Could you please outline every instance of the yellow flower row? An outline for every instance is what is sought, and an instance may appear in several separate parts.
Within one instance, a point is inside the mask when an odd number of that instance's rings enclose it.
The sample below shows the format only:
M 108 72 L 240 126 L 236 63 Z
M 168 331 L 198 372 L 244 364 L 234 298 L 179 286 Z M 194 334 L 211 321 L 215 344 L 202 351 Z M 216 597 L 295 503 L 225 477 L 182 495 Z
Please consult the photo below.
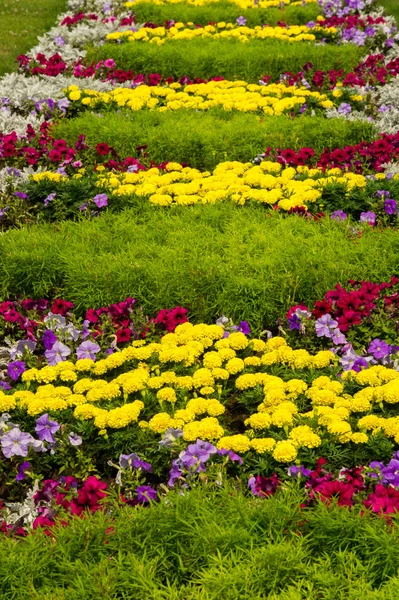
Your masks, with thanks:
M 260 0 L 256 2 L 253 0 L 229 0 L 243 9 L 254 8 L 278 8 L 282 5 L 289 6 L 301 6 L 304 4 L 312 4 L 317 2 L 317 0 Z M 156 5 L 175 4 L 185 4 L 195 6 L 206 6 L 212 4 L 216 4 L 218 0 L 152 0 L 152 3 Z M 131 8 L 139 6 L 140 0 L 136 1 L 129 1 L 123 4 L 127 8 Z M 144 2 L 148 2 L 148 0 L 141 0 Z
M 357 187 L 361 188 L 366 186 L 367 181 L 364 176 L 335 169 L 324 172 L 320 169 L 311 169 L 307 167 L 285 168 L 279 163 L 265 161 L 256 167 L 251 163 L 227 162 L 219 164 L 212 172 L 204 172 L 174 163 L 168 163 L 165 173 L 156 168 L 134 173 L 102 173 L 99 177 L 97 185 L 116 196 L 133 195 L 148 198 L 150 203 L 161 206 L 177 205 L 212 204 L 221 201 L 231 201 L 242 206 L 249 201 L 255 201 L 272 206 L 276 205 L 285 211 L 297 206 L 307 207 L 321 198 L 323 187 L 334 184 L 342 184 L 347 192 Z
M 87 359 L 70 362 L 62 362 L 55 366 L 28 370 L 22 376 L 26 388 L 9 393 L 0 392 L 0 411 L 11 411 L 17 407 L 35 416 L 46 411 L 52 413 L 70 409 L 76 419 L 92 419 L 99 430 L 123 428 L 130 424 L 149 430 L 150 435 L 161 435 L 170 427 L 182 427 L 184 440 L 189 442 L 199 438 L 217 443 L 219 447 L 241 452 L 252 451 L 261 454 L 269 452 L 280 462 L 292 462 L 301 448 L 317 448 L 326 438 L 339 444 L 367 442 L 370 435 L 380 432 L 399 443 L 399 411 L 393 411 L 399 403 L 399 372 L 382 366 L 375 366 L 359 373 L 347 372 L 338 380 L 334 376 L 318 375 L 317 369 L 329 369 L 337 360 L 331 351 L 321 351 L 314 355 L 304 350 L 292 350 L 283 338 L 277 337 L 268 340 L 250 339 L 240 332 L 230 334 L 228 338 L 223 337 L 224 329 L 216 325 L 194 325 L 187 323 L 177 327 L 175 333 L 165 335 L 159 343 L 134 342 L 131 346 L 97 362 Z M 230 435 L 225 424 L 226 405 L 232 393 L 245 405 L 245 398 L 251 406 L 258 399 L 257 409 L 245 419 L 246 433 Z M 282 377 L 271 374 L 275 365 L 285 372 Z M 122 368 L 123 372 L 112 378 L 112 371 Z M 387 409 L 394 415 L 387 418 Z
M 140 85 L 134 89 L 119 87 L 109 92 L 99 92 L 88 89 L 80 90 L 75 84 L 64 90 L 72 102 L 80 101 L 83 105 L 93 108 L 102 103 L 109 105 L 115 104 L 120 107 L 125 107 L 135 111 L 146 109 L 155 109 L 160 112 L 183 109 L 206 110 L 217 107 L 227 110 L 237 110 L 243 112 L 260 112 L 267 115 L 280 115 L 302 105 L 312 99 L 322 108 L 328 109 L 334 106 L 333 101 L 329 100 L 327 95 L 316 91 L 312 92 L 303 87 L 287 86 L 283 84 L 273 84 L 267 85 L 249 84 L 244 81 L 210 81 L 206 83 L 182 85 L 178 83 L 173 83 L 168 86 L 154 86 Z M 361 96 L 353 97 L 362 99 Z
M 251 39 L 274 39 L 292 42 L 309 41 L 316 41 L 316 33 L 321 33 L 325 36 L 334 36 L 337 30 L 333 27 L 325 28 L 318 26 L 310 28 L 305 25 L 292 25 L 288 27 L 280 27 L 258 26 L 254 27 L 240 26 L 230 23 L 221 23 L 198 28 L 187 26 L 182 23 L 177 23 L 168 29 L 162 26 L 154 28 L 142 27 L 136 31 L 130 30 L 118 31 L 107 34 L 106 39 L 111 42 L 124 39 L 129 42 L 151 42 L 159 45 L 164 44 L 166 40 L 190 40 L 195 38 L 234 39 L 242 42 L 246 42 Z

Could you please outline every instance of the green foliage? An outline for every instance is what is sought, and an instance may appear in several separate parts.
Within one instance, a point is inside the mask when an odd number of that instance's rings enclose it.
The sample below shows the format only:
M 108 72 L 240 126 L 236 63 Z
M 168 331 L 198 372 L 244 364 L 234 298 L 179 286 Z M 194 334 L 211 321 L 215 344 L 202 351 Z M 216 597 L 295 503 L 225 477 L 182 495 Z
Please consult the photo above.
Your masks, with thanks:
M 252 40 L 245 44 L 236 40 L 202 38 L 186 40 L 170 40 L 159 46 L 151 43 L 135 42 L 121 44 L 107 43 L 99 48 L 90 48 L 87 56 L 88 60 L 97 62 L 101 59 L 114 58 L 118 67 L 126 70 L 131 69 L 136 73 L 158 73 L 165 77 L 172 76 L 178 78 L 186 76 L 192 79 L 199 78 L 208 79 L 215 76 L 222 76 L 228 79 L 240 79 L 250 82 L 257 82 L 262 75 L 270 75 L 274 82 L 278 80 L 281 73 L 286 71 L 297 72 L 309 61 L 317 69 L 327 70 L 343 68 L 346 72 L 352 70 L 358 63 L 363 53 L 363 49 L 351 44 L 341 46 L 325 45 L 316 45 L 311 42 L 297 42 L 293 43 L 276 40 Z
M 385 10 L 386 14 L 391 15 L 395 17 L 398 22 L 399 18 L 399 5 L 397 1 L 398 0 L 379 0 L 379 4 L 383 6 Z
M 33 9 L 32 4 L 29 0 L 2 0 L 0 3 L 0 76 L 17 68 L 18 64 L 16 59 L 18 55 L 28 51 L 36 44 L 37 36 L 41 35 L 55 24 L 56 17 L 63 11 L 66 4 L 66 0 L 36 0 Z
M 10 296 L 36 297 L 59 294 L 77 303 L 80 308 L 94 307 L 117 301 L 128 296 L 135 296 L 149 315 L 162 308 L 182 305 L 188 307 L 193 321 L 212 322 L 223 313 L 237 320 L 247 319 L 255 329 L 272 326 L 288 307 L 297 302 L 309 303 L 322 296 L 338 282 L 344 284 L 350 278 L 366 278 L 376 282 L 388 279 L 396 271 L 399 234 L 393 229 L 379 230 L 366 227 L 362 237 L 352 236 L 347 226 L 327 220 L 310 222 L 295 216 L 284 217 L 264 210 L 261 206 L 238 207 L 228 204 L 186 207 L 174 207 L 170 210 L 144 205 L 123 212 L 77 223 L 66 222 L 52 226 L 33 226 L 26 230 L 10 231 L 0 237 L 0 296 L 5 299 Z
M 167 502 L 156 503 L 147 509 L 115 508 L 110 515 L 99 513 L 84 519 L 70 519 L 68 525 L 55 528 L 51 537 L 39 531 L 25 539 L 17 540 L 3 537 L 0 542 L 0 596 L 5 599 L 32 600 L 93 600 L 98 598 L 136 600 L 146 597 L 156 600 L 237 600 L 259 600 L 266 597 L 275 600 L 359 600 L 396 600 L 399 589 L 397 567 L 399 556 L 398 530 L 384 520 L 357 508 L 350 509 L 318 504 L 307 510 L 299 508 L 304 499 L 303 492 L 294 483 L 268 499 L 248 499 L 239 491 L 231 489 L 211 490 L 204 485 L 185 494 L 170 494 Z
M 66 139 L 72 145 L 81 133 L 85 134 L 90 145 L 106 142 L 113 147 L 122 156 L 136 156 L 136 146 L 147 145 L 148 159 L 158 163 L 166 161 L 185 162 L 193 167 L 205 170 L 212 169 L 220 162 L 234 160 L 245 162 L 250 161 L 258 154 L 264 152 L 267 146 L 298 149 L 305 146 L 312 147 L 318 155 L 327 147 L 337 148 L 358 143 L 364 140 L 371 141 L 374 136 L 374 128 L 370 123 L 313 117 L 299 117 L 292 119 L 286 116 L 261 118 L 249 113 L 229 112 L 214 109 L 207 112 L 197 112 L 184 109 L 174 112 L 143 111 L 101 115 L 89 113 L 72 120 L 64 120 L 53 131 L 54 136 Z
M 265 24 L 274 25 L 282 21 L 292 25 L 301 25 L 312 20 L 316 20 L 317 16 L 320 12 L 317 5 L 299 6 L 286 6 L 284 10 L 271 8 L 265 9 L 259 8 L 241 9 L 236 3 L 224 0 L 211 3 L 204 6 L 195 6 L 182 3 L 172 5 L 168 4 L 160 5 L 150 2 L 137 2 L 134 7 L 136 18 L 139 23 L 151 22 L 159 24 L 171 19 L 171 14 L 174 20 L 185 23 L 192 22 L 206 26 L 209 22 L 221 22 L 234 23 L 239 16 L 244 16 L 247 20 L 246 26 L 253 27 Z

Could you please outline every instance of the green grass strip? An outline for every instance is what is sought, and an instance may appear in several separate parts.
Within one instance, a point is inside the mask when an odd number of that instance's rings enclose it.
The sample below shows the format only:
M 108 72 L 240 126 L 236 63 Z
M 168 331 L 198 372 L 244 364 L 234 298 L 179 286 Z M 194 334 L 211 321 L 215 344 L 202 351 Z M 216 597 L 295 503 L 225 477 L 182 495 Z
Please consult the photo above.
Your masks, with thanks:
M 170 493 L 167 501 L 144 508 L 114 508 L 109 516 L 101 512 L 72 520 L 51 530 L 53 535 L 48 536 L 41 530 L 23 540 L 3 535 L 0 541 L 0 596 L 6 600 L 138 600 L 144 598 L 157 600 L 336 600 L 396 600 L 399 588 L 397 568 L 399 558 L 399 535 L 396 527 L 387 525 L 386 520 L 359 508 L 338 507 L 334 501 L 328 508 L 321 502 L 306 510 L 299 508 L 305 497 L 304 492 L 289 485 L 287 490 L 269 498 L 247 498 L 232 487 L 218 491 L 200 485 L 186 493 Z
M 17 69 L 18 64 L 16 60 L 17 56 L 26 52 L 36 44 L 38 36 L 49 30 L 56 22 L 56 17 L 66 8 L 66 0 L 37 0 L 33 3 L 28 0 L 0 0 L 0 76 Z
M 166 160 L 170 161 L 185 162 L 191 166 L 204 170 L 213 169 L 218 163 L 228 160 L 250 161 L 258 154 L 264 152 L 267 147 L 290 147 L 298 150 L 302 147 L 313 147 L 318 154 L 326 147 L 342 147 L 373 139 L 375 131 L 370 123 L 344 121 L 340 119 L 327 119 L 320 117 L 300 117 L 293 119 L 286 116 L 260 118 L 250 113 L 227 112 L 215 109 L 208 112 L 197 113 L 193 111 L 184 109 L 173 112 L 144 111 L 121 113 L 106 113 L 102 117 L 89 112 L 75 119 L 66 120 L 56 127 L 53 133 L 56 137 L 65 139 L 71 144 L 75 142 L 79 134 L 85 134 L 89 143 L 95 145 L 100 142 L 105 142 L 114 147 L 121 156 L 136 156 L 136 146 L 147 145 L 150 160 L 160 163 Z
M 398 0 L 380 0 L 379 3 L 381 5 L 385 8 L 385 10 L 388 15 L 393 15 L 396 19 L 398 23 L 399 21 L 399 4 Z
M 106 43 L 102 47 L 89 49 L 87 60 L 97 62 L 101 59 L 114 58 L 118 67 L 127 70 L 131 69 L 136 73 L 158 73 L 165 77 L 170 76 L 178 78 L 186 76 L 191 79 L 200 78 L 206 79 L 216 76 L 222 76 L 228 79 L 242 79 L 248 82 L 257 82 L 262 75 L 270 75 L 273 81 L 277 81 L 281 73 L 288 71 L 297 72 L 309 61 L 315 68 L 323 70 L 337 69 L 352 70 L 358 63 L 365 50 L 351 44 L 341 46 L 327 45 L 317 45 L 307 42 L 288 42 L 270 39 L 266 40 L 255 39 L 245 43 L 236 40 L 203 38 L 187 40 L 169 40 L 160 46 L 146 42 Z
M 76 302 L 80 308 L 103 305 L 128 296 L 136 296 L 150 314 L 164 307 L 179 305 L 187 306 L 194 321 L 212 322 L 222 313 L 237 320 L 246 319 L 257 329 L 273 325 L 289 306 L 297 302 L 312 303 L 338 282 L 346 283 L 349 278 L 382 281 L 397 272 L 397 258 L 399 251 L 399 232 L 391 229 L 380 231 L 367 226 L 361 237 L 351 235 L 347 226 L 325 219 L 313 223 L 297 216 L 282 217 L 259 206 L 235 207 L 231 203 L 189 207 L 175 207 L 170 210 L 143 205 L 116 215 L 106 214 L 99 218 L 78 223 L 65 222 L 54 225 L 33 226 L 26 230 L 13 230 L 0 237 L 0 299 L 11 296 L 34 297 L 60 295 Z
M 194 6 L 181 3 L 177 4 L 158 5 L 151 2 L 139 2 L 135 4 L 134 9 L 137 22 L 142 23 L 149 22 L 160 24 L 167 20 L 179 21 L 185 23 L 192 22 L 196 24 L 205 25 L 211 22 L 227 22 L 234 23 L 239 16 L 244 16 L 247 20 L 247 26 L 252 27 L 265 24 L 275 25 L 279 22 L 284 22 L 290 25 L 302 25 L 317 18 L 320 11 L 316 4 L 311 4 L 307 6 L 287 6 L 284 10 L 273 8 L 266 9 L 258 8 L 242 9 L 233 2 L 221 1 L 202 6 Z

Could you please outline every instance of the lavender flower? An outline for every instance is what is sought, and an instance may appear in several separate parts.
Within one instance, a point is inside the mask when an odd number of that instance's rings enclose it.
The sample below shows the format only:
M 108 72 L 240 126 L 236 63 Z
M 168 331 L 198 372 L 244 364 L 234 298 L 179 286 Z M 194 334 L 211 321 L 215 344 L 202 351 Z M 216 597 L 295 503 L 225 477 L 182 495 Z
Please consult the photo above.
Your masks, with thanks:
M 247 19 L 243 16 L 239 16 L 236 20 L 237 25 L 241 26 L 245 26 L 247 22 Z
M 340 210 L 337 210 L 332 213 L 331 212 L 330 218 L 337 221 L 343 221 L 347 219 L 347 215 L 344 211 Z
M 54 42 L 59 46 L 63 46 L 65 43 L 65 41 L 63 37 L 61 36 L 56 36 L 58 37 L 54 38 Z
M 60 425 L 55 421 L 51 421 L 47 412 L 45 414 L 38 418 L 36 422 L 35 430 L 38 436 L 41 441 L 46 441 L 50 443 L 54 443 L 55 439 L 53 434 L 57 432 L 60 428 Z
M 341 103 L 339 107 L 338 108 L 338 113 L 341 115 L 347 115 L 351 113 L 352 109 L 350 104 L 346 103 Z
M 47 207 L 49 203 L 55 199 L 56 195 L 56 193 L 54 192 L 50 194 L 44 199 L 44 206 Z
M 10 458 L 13 456 L 21 456 L 26 457 L 28 453 L 29 445 L 35 440 L 30 434 L 21 431 L 18 427 L 14 427 L 7 433 L 1 436 L 1 444 L 3 453 L 6 458 Z
M 326 314 L 316 320 L 315 327 L 316 333 L 318 337 L 326 337 L 331 338 L 333 334 L 333 330 L 335 330 L 338 326 L 338 322 L 333 319 L 330 314 Z
M 82 437 L 78 435 L 73 432 L 71 432 L 68 437 L 68 440 L 72 446 L 78 446 L 82 444 Z
M 59 341 L 56 341 L 50 350 L 45 350 L 45 356 L 50 366 L 54 366 L 60 362 L 65 361 L 67 357 L 71 354 L 71 350 L 65 345 Z
M 159 443 L 159 448 L 163 447 L 168 448 L 169 448 L 174 444 L 177 439 L 183 436 L 183 430 L 176 428 L 170 428 L 165 431 L 165 432 L 162 439 Z
M 76 352 L 78 359 L 90 359 L 95 361 L 96 355 L 101 349 L 99 345 L 89 340 L 83 342 L 77 347 Z
M 373 226 L 375 225 L 376 219 L 376 215 L 374 212 L 370 211 L 366 212 L 362 212 L 360 215 L 360 222 L 367 223 Z
M 101 208 L 108 205 L 108 196 L 105 194 L 97 194 L 93 199 L 94 202 L 98 208 Z
M 387 343 L 376 338 L 371 343 L 368 349 L 368 352 L 373 355 L 375 359 L 381 359 L 389 355 L 390 353 L 391 348 Z

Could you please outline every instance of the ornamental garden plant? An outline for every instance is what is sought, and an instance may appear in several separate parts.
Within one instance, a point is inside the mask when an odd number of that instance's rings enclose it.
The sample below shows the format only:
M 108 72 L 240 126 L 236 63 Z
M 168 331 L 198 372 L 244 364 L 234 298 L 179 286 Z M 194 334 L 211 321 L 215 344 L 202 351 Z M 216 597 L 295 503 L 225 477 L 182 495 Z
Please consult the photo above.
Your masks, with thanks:
M 399 35 L 395 19 L 375 0 L 154 0 L 69 0 L 63 13 L 30 51 L 21 50 L 13 71 L 0 79 L 0 512 L 1 593 L 8 598 L 134 598 L 238 598 L 288 600 L 314 598 L 393 598 L 398 594 L 396 544 L 399 503 L 399 277 L 397 268 L 399 196 Z

